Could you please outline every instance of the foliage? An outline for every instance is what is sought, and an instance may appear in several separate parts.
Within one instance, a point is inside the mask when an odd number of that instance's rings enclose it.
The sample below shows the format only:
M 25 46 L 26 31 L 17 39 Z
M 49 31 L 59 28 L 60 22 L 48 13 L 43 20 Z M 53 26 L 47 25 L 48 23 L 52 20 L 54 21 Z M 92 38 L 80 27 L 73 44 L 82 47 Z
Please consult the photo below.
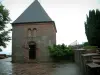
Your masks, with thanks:
M 6 42 L 10 40 L 11 39 L 8 35 L 8 33 L 12 30 L 5 30 L 6 26 L 7 28 L 6 24 L 9 23 L 10 19 L 9 17 L 9 13 L 7 9 L 1 4 L 0 5 L 0 46 L 6 47 Z
M 88 51 L 92 50 L 93 51 L 94 50 L 95 51 L 99 48 L 96 46 L 90 46 L 88 42 L 84 42 L 83 44 L 83 48 L 87 50 Z
M 90 46 L 88 42 L 84 42 L 83 45 L 84 46 Z
M 92 50 L 90 49 L 95 50 L 97 49 L 97 46 L 84 46 L 84 49 L 89 49 Z
M 57 60 L 65 60 L 69 59 L 74 56 L 74 52 L 72 48 L 73 47 L 67 47 L 67 46 L 63 44 L 61 45 L 53 45 L 48 47 L 50 53 L 50 57 L 51 55 L 52 59 Z
M 100 12 L 97 8 L 95 12 L 95 10 L 90 10 L 89 12 L 89 16 L 88 14 L 87 19 L 85 23 L 85 31 L 88 41 L 91 46 L 98 46 L 100 49 L 100 34 L 99 36 L 100 30 Z

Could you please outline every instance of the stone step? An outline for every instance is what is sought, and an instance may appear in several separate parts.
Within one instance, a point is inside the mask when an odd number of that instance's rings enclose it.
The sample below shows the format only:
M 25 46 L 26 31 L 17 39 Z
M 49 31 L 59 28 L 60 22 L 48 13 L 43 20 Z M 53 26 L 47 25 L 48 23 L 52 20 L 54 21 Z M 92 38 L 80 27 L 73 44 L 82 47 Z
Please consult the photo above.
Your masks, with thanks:
M 93 56 L 93 59 L 100 59 L 100 56 Z
M 95 63 L 100 64 L 100 60 L 94 59 L 93 58 L 93 63 Z
M 85 64 L 91 68 L 96 68 L 100 67 L 100 65 L 92 62 L 92 63 Z

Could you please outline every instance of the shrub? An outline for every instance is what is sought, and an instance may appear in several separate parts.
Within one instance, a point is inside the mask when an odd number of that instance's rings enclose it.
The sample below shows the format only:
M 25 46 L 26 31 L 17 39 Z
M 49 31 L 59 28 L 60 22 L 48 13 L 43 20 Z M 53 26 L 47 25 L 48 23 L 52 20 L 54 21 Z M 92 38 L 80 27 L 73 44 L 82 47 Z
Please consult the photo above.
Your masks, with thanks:
M 84 49 L 94 49 L 94 50 L 98 48 L 97 46 L 85 46 Z
M 71 61 L 74 56 L 74 52 L 72 48 L 73 47 L 68 47 L 64 44 L 60 45 L 53 45 L 48 47 L 50 54 L 51 58 L 54 60 L 70 60 L 71 58 Z
M 84 42 L 83 45 L 84 46 L 90 46 L 88 42 Z

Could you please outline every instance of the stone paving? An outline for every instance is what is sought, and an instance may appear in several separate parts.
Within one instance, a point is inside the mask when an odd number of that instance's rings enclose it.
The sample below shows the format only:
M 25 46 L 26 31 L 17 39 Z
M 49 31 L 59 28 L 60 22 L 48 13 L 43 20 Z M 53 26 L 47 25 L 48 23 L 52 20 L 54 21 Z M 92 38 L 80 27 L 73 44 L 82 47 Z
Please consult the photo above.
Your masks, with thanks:
M 11 61 L 11 58 L 6 58 L 8 59 L 0 59 L 0 75 L 81 75 L 78 67 L 73 63 L 26 63 L 22 64 L 14 63 L 13 64 L 9 61 Z

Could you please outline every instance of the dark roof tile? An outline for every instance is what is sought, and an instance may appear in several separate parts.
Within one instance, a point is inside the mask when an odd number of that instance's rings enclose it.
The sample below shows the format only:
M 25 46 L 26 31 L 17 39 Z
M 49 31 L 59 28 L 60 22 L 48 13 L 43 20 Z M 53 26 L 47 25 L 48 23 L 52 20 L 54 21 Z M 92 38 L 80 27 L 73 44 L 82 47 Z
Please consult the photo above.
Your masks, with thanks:
M 35 0 L 22 14 L 12 23 L 20 23 L 33 22 L 47 22 L 52 21 L 52 20 L 45 11 L 41 5 L 38 1 L 39 0 Z

